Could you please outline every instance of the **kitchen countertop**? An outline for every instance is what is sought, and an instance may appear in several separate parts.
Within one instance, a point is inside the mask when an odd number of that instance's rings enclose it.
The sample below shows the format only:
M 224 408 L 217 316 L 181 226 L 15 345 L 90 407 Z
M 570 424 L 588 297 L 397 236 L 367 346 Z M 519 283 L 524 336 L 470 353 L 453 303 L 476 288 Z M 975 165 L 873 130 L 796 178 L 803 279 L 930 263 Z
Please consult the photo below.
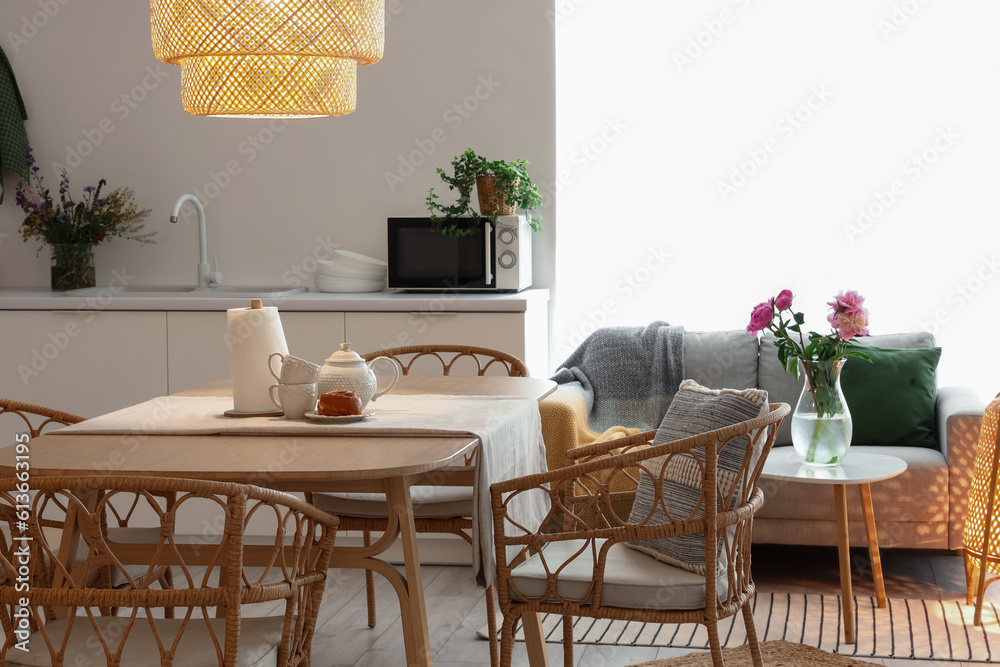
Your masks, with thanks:
M 548 289 L 528 289 L 518 293 L 400 293 L 387 291 L 370 293 L 328 293 L 312 291 L 281 298 L 263 299 L 263 306 L 275 306 L 284 311 L 418 312 L 526 312 L 529 302 L 548 302 L 550 295 Z M 139 293 L 116 293 L 114 287 L 110 287 L 85 296 L 52 291 L 46 288 L 0 288 L 0 310 L 99 311 L 220 311 L 232 308 L 248 307 L 250 299 L 181 294 L 166 296 L 150 296 Z

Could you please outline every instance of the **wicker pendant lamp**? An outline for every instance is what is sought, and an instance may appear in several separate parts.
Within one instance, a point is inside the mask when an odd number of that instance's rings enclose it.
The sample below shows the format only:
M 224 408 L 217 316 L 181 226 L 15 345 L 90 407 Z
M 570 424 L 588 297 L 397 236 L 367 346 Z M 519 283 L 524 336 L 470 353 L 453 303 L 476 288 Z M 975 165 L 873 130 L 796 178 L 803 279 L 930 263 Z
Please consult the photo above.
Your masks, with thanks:
M 998 423 L 1000 419 L 1000 393 L 987 407 L 982 420 L 974 473 L 973 485 L 969 496 L 968 511 L 963 532 L 967 581 L 967 603 L 971 604 L 973 594 L 976 593 L 976 607 L 974 615 L 974 625 L 981 625 L 983 597 L 986 587 L 1000 577 L 994 576 L 987 581 L 987 573 L 1000 576 L 1000 517 L 996 517 L 1000 503 L 998 496 L 998 465 L 1000 461 L 1000 444 L 998 440 Z
M 190 114 L 205 116 L 242 117 L 312 117 L 350 114 L 356 107 L 356 66 L 376 63 L 382 58 L 384 42 L 384 0 L 150 0 L 152 43 L 155 57 L 162 62 L 181 65 L 183 108 Z

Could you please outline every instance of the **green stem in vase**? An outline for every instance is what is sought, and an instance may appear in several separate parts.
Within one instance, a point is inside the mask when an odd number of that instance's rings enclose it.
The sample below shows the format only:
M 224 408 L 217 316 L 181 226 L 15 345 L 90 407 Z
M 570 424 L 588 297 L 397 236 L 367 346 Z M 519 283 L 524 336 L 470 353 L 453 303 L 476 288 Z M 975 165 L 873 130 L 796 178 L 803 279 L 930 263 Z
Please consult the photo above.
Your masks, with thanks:
M 93 257 L 94 246 L 90 244 L 52 244 L 51 289 L 58 291 L 70 290 L 87 287 L 92 287 L 96 285 L 96 276 Z

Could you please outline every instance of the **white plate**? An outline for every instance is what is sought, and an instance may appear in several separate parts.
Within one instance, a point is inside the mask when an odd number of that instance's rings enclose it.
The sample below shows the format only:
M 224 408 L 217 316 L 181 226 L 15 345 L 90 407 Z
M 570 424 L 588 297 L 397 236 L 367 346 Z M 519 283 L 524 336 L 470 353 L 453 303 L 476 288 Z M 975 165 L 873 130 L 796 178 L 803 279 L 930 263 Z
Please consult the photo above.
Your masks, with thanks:
M 385 279 L 373 280 L 366 280 L 350 278 L 343 278 L 314 274 L 316 289 L 322 292 L 375 292 L 382 291 L 385 287 Z
M 370 410 L 364 410 L 361 414 L 355 415 L 322 415 L 315 411 L 308 411 L 303 414 L 308 419 L 314 420 L 327 423 L 339 423 L 354 422 L 364 420 L 375 414 L 375 412 Z
M 317 260 L 316 274 L 330 277 L 334 277 L 369 280 L 385 280 L 387 273 L 386 267 L 360 268 L 337 261 Z

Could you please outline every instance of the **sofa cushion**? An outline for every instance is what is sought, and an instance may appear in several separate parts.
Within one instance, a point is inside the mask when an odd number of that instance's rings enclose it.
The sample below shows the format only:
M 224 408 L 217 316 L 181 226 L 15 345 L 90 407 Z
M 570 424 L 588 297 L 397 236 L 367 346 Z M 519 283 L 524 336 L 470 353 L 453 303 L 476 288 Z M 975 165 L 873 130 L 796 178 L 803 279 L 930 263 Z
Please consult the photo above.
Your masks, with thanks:
M 704 515 L 702 482 L 704 467 L 704 452 L 657 457 L 646 461 L 645 470 L 641 473 L 629 522 L 655 525 Z M 765 414 L 768 409 L 767 393 L 758 389 L 708 389 L 691 380 L 684 380 L 674 397 L 653 440 L 654 447 L 736 424 Z M 626 543 L 628 547 L 644 552 L 662 561 L 704 575 L 706 555 L 704 534 L 692 534 L 667 538 Z M 717 476 L 721 496 L 733 498 L 729 510 L 738 501 L 739 491 L 729 493 L 740 481 L 737 474 L 741 467 L 749 442 L 746 436 L 733 439 L 718 455 Z M 663 503 L 657 503 L 654 483 L 649 474 L 662 478 Z M 756 447 L 762 448 L 765 440 L 759 437 Z M 751 459 L 751 466 L 760 453 L 755 451 Z
M 864 445 L 912 446 L 938 448 L 935 433 L 935 418 L 936 370 L 941 354 L 940 346 L 914 349 L 871 347 L 869 352 L 872 364 L 861 358 L 849 357 L 841 373 L 841 384 L 853 421 L 853 442 Z
M 758 345 L 756 339 L 745 330 L 715 331 L 701 332 L 685 331 L 684 346 L 685 376 L 704 386 L 715 389 L 757 387 L 758 357 Z
M 778 360 L 777 349 L 774 345 L 775 337 L 771 334 L 765 334 L 760 341 L 758 372 L 758 387 L 767 391 L 770 402 L 786 402 L 794 410 L 801 392 L 803 380 L 785 372 Z M 936 344 L 932 334 L 925 332 L 912 332 L 910 333 L 886 334 L 854 338 L 860 345 L 884 348 L 904 348 L 908 349 L 932 347 Z M 775 446 L 792 445 L 790 417 L 784 423 L 776 438 Z

